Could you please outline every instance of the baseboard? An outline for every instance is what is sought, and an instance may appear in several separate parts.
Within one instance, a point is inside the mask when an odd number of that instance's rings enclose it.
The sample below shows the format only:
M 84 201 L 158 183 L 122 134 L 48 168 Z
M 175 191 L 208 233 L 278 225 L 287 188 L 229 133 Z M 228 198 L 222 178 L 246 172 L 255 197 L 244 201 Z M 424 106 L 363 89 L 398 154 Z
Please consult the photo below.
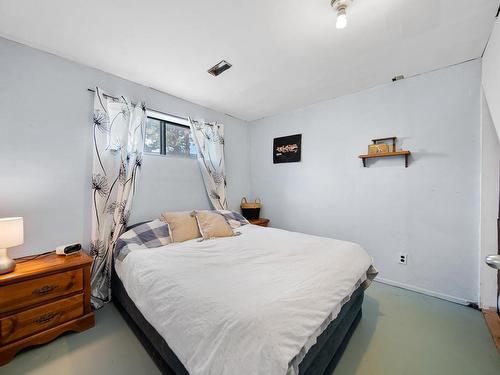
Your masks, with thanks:
M 376 277 L 374 281 L 393 286 L 412 291 L 422 294 L 442 299 L 448 301 L 467 306 L 476 302 L 466 300 L 462 298 L 456 297 L 441 293 L 432 291 L 406 284 L 390 280 L 384 278 Z

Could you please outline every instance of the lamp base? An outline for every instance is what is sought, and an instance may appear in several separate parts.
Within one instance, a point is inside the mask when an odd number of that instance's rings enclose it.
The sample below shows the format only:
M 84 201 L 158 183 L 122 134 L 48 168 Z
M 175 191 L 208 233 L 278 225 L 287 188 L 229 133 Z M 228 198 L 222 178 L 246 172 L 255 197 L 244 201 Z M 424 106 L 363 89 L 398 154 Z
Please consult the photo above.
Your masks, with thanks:
M 0 249 L 0 275 L 3 274 L 9 273 L 15 270 L 16 265 L 15 261 L 10 258 L 7 253 L 7 249 Z

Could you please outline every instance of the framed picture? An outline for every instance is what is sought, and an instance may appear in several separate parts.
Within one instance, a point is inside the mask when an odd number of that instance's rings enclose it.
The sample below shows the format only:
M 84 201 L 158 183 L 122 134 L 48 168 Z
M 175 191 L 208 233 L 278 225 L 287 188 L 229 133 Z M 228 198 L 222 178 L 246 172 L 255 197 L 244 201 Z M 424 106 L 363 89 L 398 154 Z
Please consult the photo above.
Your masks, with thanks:
M 284 137 L 274 138 L 273 147 L 273 163 L 275 164 L 279 163 L 300 162 L 301 160 L 301 134 L 297 134 L 295 135 L 286 136 Z

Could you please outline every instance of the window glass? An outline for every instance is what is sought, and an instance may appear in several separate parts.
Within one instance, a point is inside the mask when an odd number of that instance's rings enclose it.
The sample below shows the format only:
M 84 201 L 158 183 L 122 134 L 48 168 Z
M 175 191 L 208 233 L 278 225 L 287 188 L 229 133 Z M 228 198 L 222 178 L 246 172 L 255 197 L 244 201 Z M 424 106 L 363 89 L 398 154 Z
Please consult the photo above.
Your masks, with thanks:
M 166 153 L 175 155 L 179 156 L 196 157 L 196 148 L 191 138 L 191 133 L 190 128 L 185 127 L 180 125 L 168 122 L 166 125 Z
M 144 148 L 144 152 L 157 154 L 161 154 L 161 121 L 156 119 L 150 118 L 148 116 L 146 124 L 146 132 Z
M 197 149 L 191 136 L 191 132 L 189 126 L 148 116 L 146 126 L 146 132 L 144 148 L 144 152 L 152 154 L 178 156 L 192 158 L 196 158 L 197 154 Z

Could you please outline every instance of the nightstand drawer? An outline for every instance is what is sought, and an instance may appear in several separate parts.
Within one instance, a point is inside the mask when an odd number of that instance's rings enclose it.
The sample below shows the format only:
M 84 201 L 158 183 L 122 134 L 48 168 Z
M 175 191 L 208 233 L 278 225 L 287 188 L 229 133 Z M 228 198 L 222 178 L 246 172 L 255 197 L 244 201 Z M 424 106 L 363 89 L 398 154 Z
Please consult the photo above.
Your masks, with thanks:
M 54 302 L 9 316 L 0 320 L 0 343 L 3 345 L 51 328 L 68 321 L 79 317 L 83 315 L 83 293 L 75 296 L 58 300 Z
M 63 296 L 83 289 L 83 276 L 82 269 L 58 273 L 48 276 L 42 277 L 28 281 L 4 286 L 0 287 L 0 314 L 26 307 L 57 297 Z

